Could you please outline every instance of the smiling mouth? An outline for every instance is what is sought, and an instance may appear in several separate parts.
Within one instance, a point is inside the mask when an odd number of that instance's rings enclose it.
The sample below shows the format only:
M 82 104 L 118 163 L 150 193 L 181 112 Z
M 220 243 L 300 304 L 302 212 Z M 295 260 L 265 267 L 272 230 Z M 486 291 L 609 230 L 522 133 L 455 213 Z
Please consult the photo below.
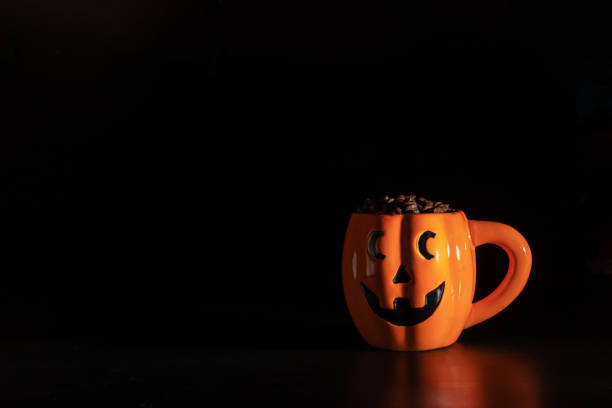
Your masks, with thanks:
M 410 307 L 409 299 L 401 297 L 393 300 L 393 309 L 385 309 L 380 307 L 378 296 L 368 288 L 364 283 L 360 283 L 361 288 L 365 296 L 367 301 L 371 308 L 378 316 L 392 324 L 400 326 L 406 326 L 415 325 L 422 322 L 431 316 L 437 308 L 442 298 L 446 282 L 442 282 L 438 287 L 427 294 L 425 300 L 425 306 L 421 308 L 414 308 Z

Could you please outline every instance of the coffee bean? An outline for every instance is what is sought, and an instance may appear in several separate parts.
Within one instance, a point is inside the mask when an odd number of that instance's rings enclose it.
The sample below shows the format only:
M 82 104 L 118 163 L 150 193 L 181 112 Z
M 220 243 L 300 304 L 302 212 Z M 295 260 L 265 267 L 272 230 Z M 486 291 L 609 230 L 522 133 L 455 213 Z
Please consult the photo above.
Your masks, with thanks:
M 395 215 L 402 214 L 437 213 L 444 213 L 456 211 L 447 204 L 438 201 L 434 202 L 423 197 L 418 197 L 415 195 L 407 195 L 401 194 L 396 196 L 382 195 L 377 199 L 368 198 L 364 201 L 363 205 L 358 208 L 356 212 L 360 213 L 381 214 Z

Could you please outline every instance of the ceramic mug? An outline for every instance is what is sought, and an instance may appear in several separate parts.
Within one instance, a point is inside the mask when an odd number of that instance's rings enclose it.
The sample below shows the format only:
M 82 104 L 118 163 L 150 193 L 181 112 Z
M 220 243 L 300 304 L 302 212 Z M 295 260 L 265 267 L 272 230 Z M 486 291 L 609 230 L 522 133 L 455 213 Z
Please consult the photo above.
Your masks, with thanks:
M 344 294 L 350 314 L 359 332 L 366 342 L 375 347 L 394 350 L 429 350 L 448 346 L 456 342 L 462 330 L 490 318 L 508 306 L 525 287 L 531 268 L 531 251 L 524 237 L 512 227 L 498 222 L 468 220 L 463 210 L 449 213 L 436 213 L 385 215 L 354 213 L 349 221 L 344 244 L 342 273 Z M 502 282 L 493 292 L 483 299 L 473 303 L 476 278 L 475 247 L 488 243 L 500 246 L 509 256 L 509 268 Z

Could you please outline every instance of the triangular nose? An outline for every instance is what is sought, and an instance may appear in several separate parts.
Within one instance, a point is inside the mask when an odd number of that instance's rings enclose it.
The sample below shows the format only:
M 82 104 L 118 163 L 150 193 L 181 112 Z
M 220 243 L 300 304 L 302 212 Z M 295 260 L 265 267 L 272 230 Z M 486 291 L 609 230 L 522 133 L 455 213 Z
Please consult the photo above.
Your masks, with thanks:
M 408 273 L 403 264 L 398 268 L 398 270 L 393 280 L 394 285 L 395 284 L 402 283 L 407 283 L 410 281 L 410 277 Z

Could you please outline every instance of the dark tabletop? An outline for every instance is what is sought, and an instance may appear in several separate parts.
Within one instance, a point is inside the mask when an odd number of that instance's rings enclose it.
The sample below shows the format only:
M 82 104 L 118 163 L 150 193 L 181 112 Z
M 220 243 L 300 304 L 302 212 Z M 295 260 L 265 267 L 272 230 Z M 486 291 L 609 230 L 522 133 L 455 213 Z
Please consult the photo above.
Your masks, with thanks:
M 247 333 L 239 340 L 244 346 L 180 344 L 133 344 L 43 341 L 14 341 L 2 343 L 0 355 L 1 400 L 8 406 L 90 406 L 113 407 L 204 406 L 248 406 L 261 403 L 271 406 L 435 407 L 524 407 L 593 405 L 606 406 L 612 402 L 612 353 L 605 339 L 584 333 L 563 339 L 542 333 L 537 337 L 507 334 L 497 335 L 484 330 L 473 329 L 465 332 L 456 344 L 448 348 L 425 352 L 391 352 L 372 349 L 356 338 L 344 346 L 337 344 L 281 346 L 260 344 L 249 345 L 249 337 L 258 333 Z

